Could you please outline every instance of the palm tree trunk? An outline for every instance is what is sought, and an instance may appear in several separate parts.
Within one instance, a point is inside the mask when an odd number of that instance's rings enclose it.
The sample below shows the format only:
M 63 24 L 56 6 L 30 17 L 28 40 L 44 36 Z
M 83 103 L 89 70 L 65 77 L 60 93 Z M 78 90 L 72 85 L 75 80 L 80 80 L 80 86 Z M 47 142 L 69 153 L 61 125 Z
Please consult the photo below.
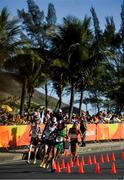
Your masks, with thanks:
M 58 99 L 56 106 L 54 110 L 56 111 L 56 109 L 57 109 L 59 104 L 59 100 Z
M 55 109 L 56 110 L 57 108 L 61 109 L 62 100 L 62 96 L 59 96 L 59 101 L 58 99 Z
M 81 116 L 81 110 L 83 99 L 83 90 L 82 92 L 81 90 L 80 95 L 79 108 L 79 116 Z
M 62 104 L 62 96 L 60 94 L 59 100 L 59 104 L 58 108 L 60 109 Z
M 30 93 L 29 96 L 28 106 L 28 110 L 29 110 L 31 106 L 32 96 L 33 98 L 33 93 Z
M 45 107 L 47 111 L 48 105 L 48 91 L 47 82 L 45 85 Z
M 61 108 L 62 102 L 62 85 L 60 86 L 61 90 L 60 88 L 59 99 L 59 108 Z
M 25 77 L 24 76 L 24 80 L 22 86 L 21 98 L 20 107 L 20 115 L 22 116 L 24 113 L 24 105 L 25 101 L 26 91 L 27 81 Z
M 70 100 L 69 113 L 69 119 L 71 120 L 73 112 L 73 106 L 74 102 L 75 88 L 75 83 L 71 83 L 71 95 Z
M 98 104 L 97 102 L 97 111 L 100 112 L 99 102 Z

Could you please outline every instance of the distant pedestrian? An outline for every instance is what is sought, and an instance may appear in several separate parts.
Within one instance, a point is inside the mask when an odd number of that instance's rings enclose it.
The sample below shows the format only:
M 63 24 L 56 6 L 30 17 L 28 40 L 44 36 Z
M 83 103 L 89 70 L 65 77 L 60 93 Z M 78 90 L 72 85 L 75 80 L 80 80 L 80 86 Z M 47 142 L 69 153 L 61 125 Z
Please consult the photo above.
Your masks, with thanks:
M 86 132 L 87 128 L 86 124 L 87 122 L 85 118 L 83 117 L 81 117 L 80 122 L 80 129 L 82 136 L 82 142 L 81 146 L 84 147 L 82 146 L 86 146 Z

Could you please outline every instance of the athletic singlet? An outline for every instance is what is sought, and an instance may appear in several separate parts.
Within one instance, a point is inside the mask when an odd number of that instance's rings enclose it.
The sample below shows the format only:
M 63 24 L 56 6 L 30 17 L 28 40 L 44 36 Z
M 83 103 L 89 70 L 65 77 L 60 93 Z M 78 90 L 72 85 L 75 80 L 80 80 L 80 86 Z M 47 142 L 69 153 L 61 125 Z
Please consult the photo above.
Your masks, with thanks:
M 53 131 L 54 132 L 56 130 L 56 126 L 51 127 L 49 123 L 44 132 L 45 138 L 44 136 L 45 140 L 49 139 L 49 137 Z
M 78 131 L 77 129 L 72 127 L 73 128 L 70 128 L 69 132 L 69 136 L 72 142 L 73 141 L 77 141 L 78 139 L 79 134 L 80 135 L 79 129 Z
M 35 126 L 31 128 L 33 129 L 31 130 L 32 132 L 31 137 L 36 138 L 40 135 L 38 134 L 41 134 L 40 127 Z
M 56 142 L 63 142 L 64 138 L 66 134 L 66 130 L 64 129 L 60 131 L 59 130 L 56 138 Z

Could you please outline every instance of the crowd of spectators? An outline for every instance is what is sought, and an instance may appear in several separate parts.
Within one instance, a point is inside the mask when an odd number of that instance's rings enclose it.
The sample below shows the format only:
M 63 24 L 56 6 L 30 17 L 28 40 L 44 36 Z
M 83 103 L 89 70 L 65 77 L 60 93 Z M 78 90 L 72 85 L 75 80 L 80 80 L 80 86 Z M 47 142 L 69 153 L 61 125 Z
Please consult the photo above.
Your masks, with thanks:
M 40 124 L 46 124 L 49 118 L 54 115 L 55 111 L 49 110 L 45 111 L 45 109 L 43 108 L 31 108 L 29 112 L 25 112 L 23 116 L 20 116 L 18 112 L 18 114 L 14 114 L 13 112 L 6 112 L 4 109 L 0 108 L 0 125 L 6 125 L 25 124 L 29 124 L 33 122 L 34 121 L 39 121 Z M 77 116 L 79 115 L 73 113 L 71 121 L 70 122 L 68 113 L 63 113 L 63 117 L 67 124 L 68 123 L 72 123 L 77 122 L 77 123 L 82 120 L 86 121 L 84 122 L 89 124 L 108 123 L 123 123 L 124 121 L 124 115 L 119 115 L 113 114 L 110 110 L 109 112 L 101 111 L 94 115 L 90 115 L 88 111 L 86 112 L 83 111 L 82 115 L 81 116 Z

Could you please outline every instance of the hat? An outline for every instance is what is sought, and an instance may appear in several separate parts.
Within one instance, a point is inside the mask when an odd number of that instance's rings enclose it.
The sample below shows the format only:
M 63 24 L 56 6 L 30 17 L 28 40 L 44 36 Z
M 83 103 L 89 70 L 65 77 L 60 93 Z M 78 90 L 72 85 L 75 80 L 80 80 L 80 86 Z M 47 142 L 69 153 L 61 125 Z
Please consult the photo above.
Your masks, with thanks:
M 62 113 L 62 109 L 58 109 L 57 111 L 58 113 Z
M 55 117 L 53 117 L 51 121 L 55 124 L 57 124 L 57 118 Z

